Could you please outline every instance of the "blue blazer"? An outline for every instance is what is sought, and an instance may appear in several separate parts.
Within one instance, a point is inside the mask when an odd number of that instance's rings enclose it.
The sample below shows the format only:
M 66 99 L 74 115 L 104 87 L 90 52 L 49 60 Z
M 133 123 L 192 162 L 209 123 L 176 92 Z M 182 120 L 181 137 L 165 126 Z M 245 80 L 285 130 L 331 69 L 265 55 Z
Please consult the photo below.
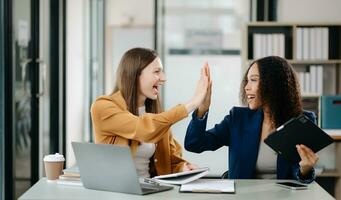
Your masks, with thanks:
M 262 109 L 252 110 L 246 107 L 235 107 L 230 110 L 229 115 L 226 115 L 222 121 L 211 129 L 206 131 L 207 118 L 208 114 L 207 112 L 202 119 L 197 118 L 195 111 L 193 114 L 192 119 L 187 128 L 185 139 L 185 149 L 192 152 L 200 153 L 209 150 L 213 151 L 223 146 L 229 146 L 229 169 L 228 174 L 230 179 L 251 179 L 255 177 L 255 170 L 259 147 L 261 130 L 263 119 L 263 113 Z M 277 179 L 294 179 L 306 183 L 312 182 L 315 178 L 315 173 L 313 168 L 307 177 L 300 177 L 299 165 L 298 163 L 292 164 L 284 159 L 281 155 L 277 155 Z M 304 111 L 304 114 L 312 121 L 316 124 L 316 115 L 312 112 Z

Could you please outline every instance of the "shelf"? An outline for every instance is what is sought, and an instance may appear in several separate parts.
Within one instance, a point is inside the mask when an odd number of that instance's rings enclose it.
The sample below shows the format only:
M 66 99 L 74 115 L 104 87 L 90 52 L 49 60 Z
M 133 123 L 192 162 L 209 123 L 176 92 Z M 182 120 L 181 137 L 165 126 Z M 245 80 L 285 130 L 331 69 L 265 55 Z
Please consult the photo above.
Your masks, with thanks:
M 334 177 L 338 178 L 341 177 L 340 173 L 336 170 L 325 170 L 320 174 L 315 175 L 318 177 Z
M 203 13 L 207 14 L 216 15 L 236 15 L 236 13 L 235 9 L 229 8 L 211 7 L 190 7 L 182 6 L 184 7 L 177 6 L 175 7 L 169 7 L 165 9 L 166 14 L 169 15 L 184 15 L 195 14 L 202 15 Z
M 289 60 L 288 59 L 289 63 L 294 64 L 305 64 L 309 65 L 326 64 L 341 64 L 341 59 L 333 59 L 329 60 Z
M 252 27 L 262 27 L 266 26 L 273 27 L 277 27 L 290 26 L 290 27 L 294 25 L 295 24 L 290 23 L 272 22 L 254 22 L 250 23 L 247 23 L 247 26 Z
M 341 59 L 324 60 L 301 60 L 285 59 L 291 64 L 300 64 L 305 65 L 303 64 L 310 65 L 314 65 L 323 64 L 321 65 L 328 64 L 341 64 Z M 249 59 L 248 62 L 250 63 L 254 61 L 255 60 Z
M 324 131 L 329 135 L 336 141 L 341 141 L 341 129 L 323 129 L 323 131 Z
M 319 64 L 326 65 L 330 64 L 341 65 L 341 49 L 340 45 L 341 27 L 341 23 L 300 23 L 262 22 L 253 22 L 251 23 L 247 23 L 246 28 L 246 42 L 246 59 L 252 59 L 255 57 L 263 57 L 267 55 L 272 55 L 268 52 L 276 52 L 279 56 L 278 52 L 283 52 L 282 47 L 281 38 L 276 35 L 280 34 L 280 36 L 284 35 L 284 57 L 289 60 L 290 63 L 295 64 Z M 325 58 L 329 58 L 324 60 L 297 60 L 296 57 L 307 57 Z M 325 48 L 317 48 L 321 51 L 315 49 L 313 51 L 306 45 L 311 43 L 316 46 L 320 44 Z M 302 55 L 296 52 L 298 48 L 302 50 Z M 262 47 L 260 48 L 253 48 L 255 44 Z M 297 43 L 298 38 L 301 38 L 301 43 Z M 317 42 L 317 38 L 321 39 L 320 43 Z M 303 35 L 303 28 L 305 33 L 308 33 Z M 302 38 L 297 36 L 302 34 Z M 299 48 L 297 44 L 302 44 Z M 279 40 L 279 44 L 275 43 Z M 313 40 L 309 37 L 314 37 Z
M 322 96 L 320 94 L 314 93 L 303 93 L 301 94 L 302 98 L 319 98 Z
M 341 141 L 341 136 L 330 136 L 336 141 Z
M 327 23 L 329 22 L 323 23 L 296 23 L 278 22 L 250 22 L 252 23 L 247 23 L 247 26 L 271 26 L 269 27 L 278 26 L 291 26 L 304 27 L 306 26 L 311 27 L 309 26 L 316 27 L 324 27 L 337 26 L 341 26 L 341 23 Z
M 246 24 L 243 45 L 243 66 L 247 66 L 256 59 L 254 57 L 263 57 L 271 55 L 283 55 L 283 42 L 282 35 L 284 35 L 284 56 L 294 68 L 297 74 L 301 89 L 302 95 L 302 103 L 304 109 L 313 111 L 318 115 L 322 114 L 319 105 L 320 94 L 327 95 L 341 95 L 341 23 L 324 23 L 320 22 L 316 23 L 282 22 L 252 22 Z M 331 170 L 324 170 L 316 176 L 319 177 L 325 177 L 334 179 L 335 183 L 333 185 L 336 199 L 341 199 L 341 190 L 339 189 L 341 184 L 341 129 L 322 129 L 333 138 L 334 142 L 335 152 L 327 152 L 334 153 L 335 159 L 335 166 L 328 166 Z M 303 59 L 301 58 L 315 58 L 313 59 Z

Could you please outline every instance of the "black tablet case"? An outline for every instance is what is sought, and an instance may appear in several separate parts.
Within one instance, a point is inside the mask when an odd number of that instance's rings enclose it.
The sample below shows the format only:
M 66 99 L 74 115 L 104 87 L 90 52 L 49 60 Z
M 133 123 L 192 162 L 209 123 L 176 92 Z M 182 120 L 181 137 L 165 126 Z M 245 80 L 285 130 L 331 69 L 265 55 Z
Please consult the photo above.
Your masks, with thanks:
M 279 154 L 281 154 L 284 158 L 293 163 L 298 163 L 301 159 L 297 151 L 296 146 L 298 144 L 303 144 L 311 149 L 316 153 L 333 142 L 333 139 L 326 133 L 312 122 L 306 117 L 303 115 L 296 118 L 291 119 L 283 125 L 278 128 L 263 141 Z

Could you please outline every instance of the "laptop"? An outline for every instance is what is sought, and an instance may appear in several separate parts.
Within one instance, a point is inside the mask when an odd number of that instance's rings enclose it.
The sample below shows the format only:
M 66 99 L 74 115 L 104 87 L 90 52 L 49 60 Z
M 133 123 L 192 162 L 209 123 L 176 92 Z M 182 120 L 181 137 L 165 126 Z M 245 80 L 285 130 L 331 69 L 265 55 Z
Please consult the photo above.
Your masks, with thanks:
M 148 194 L 169 190 L 173 188 L 172 186 L 161 185 L 150 179 L 140 179 L 137 174 L 136 168 L 132 158 L 130 148 L 127 146 L 122 146 L 107 144 L 81 143 L 76 142 L 72 142 L 72 146 L 74 151 L 77 164 L 78 165 L 82 182 L 85 188 L 97 190 L 143 195 Z
M 302 115 L 298 117 L 293 118 L 278 128 L 263 141 L 268 145 L 279 154 L 280 154 L 289 161 L 293 163 L 298 163 L 301 159 L 297 151 L 296 146 L 298 144 L 303 144 L 311 149 L 315 153 L 319 151 L 329 145 L 333 143 L 333 139 L 326 133 L 312 122 L 306 117 L 306 116 Z

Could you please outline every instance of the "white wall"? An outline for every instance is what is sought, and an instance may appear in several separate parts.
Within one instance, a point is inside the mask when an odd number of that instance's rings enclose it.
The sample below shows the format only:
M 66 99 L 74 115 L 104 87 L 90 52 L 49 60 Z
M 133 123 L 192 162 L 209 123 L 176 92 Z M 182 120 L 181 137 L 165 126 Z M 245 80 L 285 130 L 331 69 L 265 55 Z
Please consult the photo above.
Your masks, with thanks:
M 106 0 L 106 14 L 107 14 L 106 18 L 108 26 L 137 25 L 153 25 L 154 11 L 154 0 Z
M 282 0 L 278 0 L 278 21 L 293 22 L 311 22 L 315 23 L 322 22 L 341 22 L 341 1 L 339 0 Z
M 105 88 L 105 93 L 108 94 L 112 92 L 115 84 L 116 72 L 117 66 L 124 52 L 129 49 L 135 47 L 139 47 L 154 48 L 154 0 L 106 0 L 106 14 L 105 37 Z
M 135 47 L 142 47 L 154 49 L 154 31 L 153 27 L 112 27 L 111 30 L 112 44 L 111 42 L 112 53 L 108 56 L 110 56 L 112 61 L 110 65 L 113 70 L 115 76 L 110 78 L 114 80 L 115 82 L 116 75 L 116 71 L 122 56 L 128 50 Z
M 85 98 L 85 70 L 85 58 L 86 54 L 85 49 L 85 17 L 84 13 L 85 9 L 85 1 L 80 0 L 67 1 L 66 9 L 67 8 L 66 15 L 67 19 L 66 30 L 66 91 L 66 159 L 66 165 L 70 166 L 74 164 L 75 160 L 71 145 L 71 141 L 81 141 L 81 137 L 83 132 L 84 122 L 83 118 L 84 112 L 89 112 L 89 110 L 84 110 Z

